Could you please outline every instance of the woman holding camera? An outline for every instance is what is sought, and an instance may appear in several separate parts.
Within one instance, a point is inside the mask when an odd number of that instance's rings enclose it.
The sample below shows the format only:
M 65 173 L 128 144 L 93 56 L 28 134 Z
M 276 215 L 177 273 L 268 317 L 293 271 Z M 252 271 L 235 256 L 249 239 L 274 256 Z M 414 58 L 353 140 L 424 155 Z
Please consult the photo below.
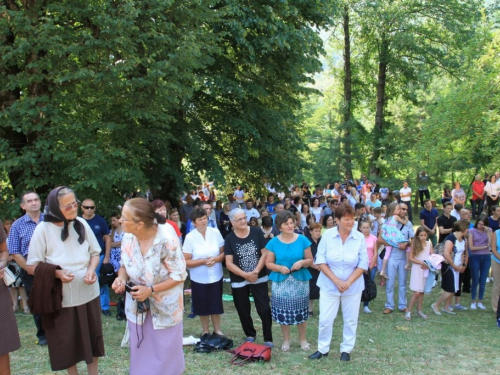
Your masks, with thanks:
M 157 224 L 157 215 L 151 203 L 141 197 L 127 201 L 124 205 L 120 222 L 125 233 L 121 245 L 122 252 L 120 269 L 112 287 L 117 293 L 123 293 L 127 287 L 126 312 L 130 334 L 130 374 L 177 375 L 184 373 L 183 338 L 183 283 L 186 277 L 186 267 L 178 236 L 166 226 Z

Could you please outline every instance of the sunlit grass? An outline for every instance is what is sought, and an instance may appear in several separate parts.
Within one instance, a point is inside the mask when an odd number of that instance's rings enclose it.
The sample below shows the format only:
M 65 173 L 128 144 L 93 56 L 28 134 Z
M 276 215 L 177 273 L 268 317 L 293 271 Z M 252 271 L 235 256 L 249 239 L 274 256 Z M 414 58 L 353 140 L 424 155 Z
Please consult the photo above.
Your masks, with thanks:
M 431 296 L 425 296 L 424 310 L 429 316 L 427 322 L 415 316 L 409 323 L 399 311 L 389 315 L 382 315 L 385 292 L 379 287 L 379 297 L 371 304 L 372 314 L 360 314 L 356 347 L 352 354 L 350 363 L 340 363 L 338 351 L 342 333 L 342 322 L 340 313 L 335 324 L 330 355 L 318 361 L 310 361 L 306 357 L 316 350 L 318 318 L 317 314 L 308 321 L 308 340 L 311 344 L 311 350 L 304 352 L 299 347 L 297 330 L 292 328 L 292 343 L 290 352 L 284 353 L 279 350 L 282 341 L 280 327 L 275 324 L 273 330 L 275 345 L 271 362 L 250 364 L 242 368 L 236 368 L 229 364 L 231 353 L 195 354 L 190 347 L 185 347 L 186 374 L 216 374 L 221 375 L 238 373 L 255 375 L 270 374 L 408 374 L 498 374 L 500 367 L 500 332 L 495 323 L 495 316 L 490 307 L 491 284 L 487 284 L 485 303 L 489 310 L 463 311 L 454 316 L 435 316 L 429 306 L 438 296 L 440 288 L 435 288 Z M 32 317 L 20 314 L 17 319 L 23 347 L 11 355 L 13 375 L 52 375 L 46 347 L 38 347 L 35 342 L 35 329 Z M 107 318 L 103 316 L 106 350 L 107 356 L 100 361 L 100 373 L 106 375 L 128 374 L 128 349 L 120 347 L 126 322 L 117 321 L 115 317 Z M 239 345 L 245 337 L 232 302 L 224 302 L 225 313 L 222 319 L 222 330 Z M 200 337 L 201 327 L 198 319 L 184 319 L 184 336 Z M 254 308 L 253 315 L 258 333 L 257 342 L 262 343 L 260 322 Z M 470 302 L 470 294 L 465 294 L 461 302 L 467 306 Z M 86 374 L 86 366 L 82 362 L 79 366 L 80 373 Z M 185 317 L 190 308 L 188 297 Z M 229 284 L 224 284 L 225 292 L 229 292 Z M 116 310 L 113 306 L 110 310 L 115 314 Z

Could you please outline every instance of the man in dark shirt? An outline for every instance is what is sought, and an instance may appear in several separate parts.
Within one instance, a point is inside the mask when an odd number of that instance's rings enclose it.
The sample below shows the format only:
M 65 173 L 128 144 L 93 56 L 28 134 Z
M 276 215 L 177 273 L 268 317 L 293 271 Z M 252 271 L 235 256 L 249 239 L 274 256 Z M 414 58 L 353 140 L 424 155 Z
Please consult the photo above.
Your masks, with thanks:
M 265 345 L 273 347 L 272 328 L 272 321 L 268 290 L 268 279 L 263 250 L 265 246 L 265 239 L 261 229 L 248 226 L 245 212 L 241 209 L 233 209 L 229 216 L 234 229 L 225 239 L 224 247 L 226 266 L 230 273 L 233 300 L 243 329 L 247 337 L 245 341 L 255 342 L 256 333 L 251 316 L 251 307 L 249 297 L 251 292 L 254 299 L 257 312 L 262 322 L 263 336 Z
M 439 237 L 438 242 L 440 243 L 444 241 L 449 234 L 453 232 L 453 224 L 457 219 L 453 216 L 451 216 L 451 212 L 453 208 L 453 204 L 450 202 L 446 202 L 443 206 L 443 215 L 439 216 L 437 220 L 439 231 Z
M 110 231 L 105 219 L 95 213 L 96 207 L 95 202 L 91 199 L 85 199 L 82 203 L 81 207 L 83 212 L 82 218 L 85 219 L 94 233 L 101 248 L 100 261 L 96 271 L 98 278 L 99 276 L 99 272 L 102 265 L 109 263 L 110 256 L 111 242 Z M 110 305 L 109 290 L 108 285 L 100 285 L 100 297 L 102 313 L 106 316 L 111 316 L 109 309 Z
M 424 209 L 420 213 L 420 223 L 426 230 L 433 246 L 435 246 L 437 242 L 437 237 L 436 233 L 437 229 L 437 219 L 439 215 L 438 211 L 432 207 L 432 203 L 428 198 L 424 202 Z

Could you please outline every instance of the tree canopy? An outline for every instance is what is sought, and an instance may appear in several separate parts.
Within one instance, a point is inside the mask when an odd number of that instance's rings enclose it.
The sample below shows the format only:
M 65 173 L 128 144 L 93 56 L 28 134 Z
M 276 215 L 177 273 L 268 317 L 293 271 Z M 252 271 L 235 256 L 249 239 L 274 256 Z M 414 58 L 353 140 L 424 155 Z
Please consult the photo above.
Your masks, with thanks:
M 319 58 L 323 44 L 316 30 L 329 24 L 333 6 L 330 2 L 297 0 L 279 1 L 200 0 L 96 1 L 65 0 L 56 2 L 5 0 L 0 7 L 0 168 L 6 183 L 4 209 L 11 207 L 11 199 L 27 188 L 36 190 L 43 196 L 53 187 L 64 184 L 74 187 L 81 196 L 91 196 L 102 205 L 115 206 L 123 193 L 149 187 L 160 196 L 175 198 L 191 181 L 198 182 L 202 176 L 230 182 L 243 181 L 249 186 L 261 186 L 263 181 L 286 181 L 302 164 L 296 154 L 304 145 L 297 132 L 301 125 L 298 115 L 302 99 L 311 93 L 312 75 L 321 69 Z

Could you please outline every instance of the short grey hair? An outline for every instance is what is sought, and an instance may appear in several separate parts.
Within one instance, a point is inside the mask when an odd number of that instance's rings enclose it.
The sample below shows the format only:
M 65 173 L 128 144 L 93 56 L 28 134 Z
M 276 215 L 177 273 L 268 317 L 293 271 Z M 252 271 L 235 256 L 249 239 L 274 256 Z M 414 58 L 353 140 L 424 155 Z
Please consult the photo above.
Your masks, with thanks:
M 241 213 L 246 214 L 244 210 L 240 208 L 234 208 L 234 209 L 230 211 L 229 216 L 230 221 L 234 221 L 236 215 L 240 214 Z

